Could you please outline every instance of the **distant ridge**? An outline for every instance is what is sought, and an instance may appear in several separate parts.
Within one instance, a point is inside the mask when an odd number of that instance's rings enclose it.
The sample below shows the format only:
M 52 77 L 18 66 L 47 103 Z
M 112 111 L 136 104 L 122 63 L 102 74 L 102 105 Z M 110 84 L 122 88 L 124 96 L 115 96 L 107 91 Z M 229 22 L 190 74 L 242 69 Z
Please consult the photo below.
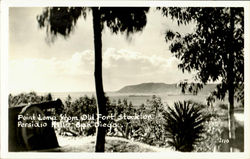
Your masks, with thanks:
M 149 83 L 143 83 L 135 85 L 129 85 L 124 87 L 117 91 L 119 93 L 163 93 L 180 94 L 181 92 L 181 88 L 176 84 L 157 83 L 155 83 L 151 82 Z M 215 89 L 217 84 L 208 84 L 203 87 L 199 94 L 208 94 Z

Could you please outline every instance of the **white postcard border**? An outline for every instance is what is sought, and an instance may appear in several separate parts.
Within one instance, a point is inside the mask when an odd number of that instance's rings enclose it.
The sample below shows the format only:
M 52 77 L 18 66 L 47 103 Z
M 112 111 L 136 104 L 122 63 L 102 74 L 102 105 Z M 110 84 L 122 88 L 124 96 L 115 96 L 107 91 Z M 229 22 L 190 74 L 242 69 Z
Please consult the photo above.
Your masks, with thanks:
M 242 1 L 172 1 L 90 1 L 68 0 L 67 1 L 63 0 L 47 1 L 49 0 L 8 0 L 2 0 L 1 3 L 1 108 L 1 139 L 1 158 L 59 158 L 116 158 L 164 158 L 209 158 L 213 157 L 218 158 L 250 158 L 249 133 L 250 124 L 249 119 L 249 110 L 248 106 L 250 102 L 248 97 L 250 97 L 249 90 L 250 90 L 249 81 L 248 77 L 250 77 L 249 65 L 250 59 L 249 60 L 250 44 L 250 36 L 249 32 L 250 26 L 250 2 Z M 155 7 L 159 6 L 194 7 L 244 7 L 245 35 L 244 57 L 245 67 L 245 75 L 244 79 L 245 85 L 245 108 L 244 112 L 245 116 L 244 126 L 245 144 L 244 149 L 245 151 L 241 153 L 190 153 L 170 152 L 140 153 L 85 153 L 87 152 L 79 153 L 58 153 L 60 152 L 54 153 L 22 152 L 15 153 L 13 152 L 8 152 L 8 82 L 8 35 L 9 31 L 8 22 L 8 7 L 34 7 L 57 6 L 84 6 L 148 6 Z

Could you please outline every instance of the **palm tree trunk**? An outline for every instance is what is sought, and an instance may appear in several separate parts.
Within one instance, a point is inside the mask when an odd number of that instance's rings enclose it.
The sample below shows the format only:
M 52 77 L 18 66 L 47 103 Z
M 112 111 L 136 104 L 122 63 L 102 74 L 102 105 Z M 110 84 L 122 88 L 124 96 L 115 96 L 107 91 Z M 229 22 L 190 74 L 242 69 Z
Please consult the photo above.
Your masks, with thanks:
M 230 37 L 228 43 L 229 41 L 229 45 L 228 66 L 228 71 L 227 69 L 228 75 L 228 96 L 229 105 L 228 110 L 228 118 L 229 130 L 230 148 L 230 152 L 232 152 L 234 151 L 233 144 L 235 141 L 235 128 L 234 109 L 234 76 L 235 76 L 233 71 L 234 63 L 234 52 L 233 43 L 232 43 L 234 39 L 233 37 L 234 31 L 234 13 L 233 8 L 230 8 L 230 35 L 229 35 Z
M 95 59 L 95 74 L 94 72 L 95 78 L 96 93 L 97 101 L 97 114 L 99 114 L 103 116 L 106 116 L 106 100 L 104 94 L 103 86 L 102 73 L 102 35 L 101 31 L 102 31 L 101 27 L 100 16 L 100 9 L 96 7 L 93 7 L 92 9 L 93 21 L 94 39 Z M 106 128 L 99 125 L 97 128 L 97 135 L 96 139 L 95 152 L 104 152 L 105 148 L 105 142 Z M 99 119 L 97 117 L 97 122 L 103 124 L 105 123 L 105 120 Z

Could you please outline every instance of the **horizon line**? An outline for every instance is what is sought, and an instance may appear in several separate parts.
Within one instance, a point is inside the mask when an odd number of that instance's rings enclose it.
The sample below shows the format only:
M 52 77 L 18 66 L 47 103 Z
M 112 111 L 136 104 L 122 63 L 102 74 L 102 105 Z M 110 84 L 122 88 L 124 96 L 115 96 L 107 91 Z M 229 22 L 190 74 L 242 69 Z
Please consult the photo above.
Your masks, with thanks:
M 11 94 L 15 94 L 28 93 L 32 92 L 39 93 L 67 93 L 65 92 L 70 93 L 74 93 L 78 92 L 81 93 L 79 92 L 90 93 L 94 93 L 97 91 L 93 90 L 80 90 L 72 91 L 70 90 L 66 91 L 68 90 L 62 91 L 42 91 L 28 90 L 24 90 L 22 91 L 16 91 L 12 92 L 10 91 L 7 93 Z M 128 86 L 134 86 L 142 84 L 156 83 L 161 84 L 165 84 L 169 85 L 178 84 L 178 82 L 174 83 L 170 83 L 158 82 L 142 82 L 144 83 L 134 84 L 129 84 L 124 86 L 119 89 L 115 90 L 109 90 L 105 91 L 104 89 L 104 93 L 110 93 L 117 92 L 121 89 Z M 218 83 L 214 82 L 212 83 L 208 83 L 205 85 L 214 84 L 220 84 Z

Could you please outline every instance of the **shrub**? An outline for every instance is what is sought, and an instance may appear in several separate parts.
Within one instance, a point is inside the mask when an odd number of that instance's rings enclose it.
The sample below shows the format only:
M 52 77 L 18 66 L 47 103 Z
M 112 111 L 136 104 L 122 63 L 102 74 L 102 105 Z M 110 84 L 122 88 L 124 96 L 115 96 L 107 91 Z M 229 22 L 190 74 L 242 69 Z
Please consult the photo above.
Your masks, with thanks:
M 147 123 L 143 125 L 148 126 L 144 129 L 148 130 L 147 133 L 148 138 L 146 138 L 145 143 L 152 145 L 155 145 L 160 146 L 165 145 L 164 133 L 164 129 L 163 126 L 165 122 L 164 117 L 163 119 L 164 106 L 161 100 L 161 98 L 154 95 L 153 95 L 151 100 L 147 100 L 146 105 L 147 109 L 146 114 L 151 116 L 152 117 L 144 122 Z
M 164 113 L 164 117 L 166 121 L 165 128 L 165 135 L 168 140 L 167 143 L 171 146 L 175 148 L 175 150 L 185 152 L 189 152 L 194 150 L 194 145 L 195 145 L 200 142 L 201 137 L 202 139 L 202 134 L 204 131 L 204 127 L 203 122 L 204 124 L 205 119 L 202 115 L 201 111 L 202 109 L 195 104 L 190 102 L 191 101 L 184 101 L 183 103 L 181 102 L 175 102 L 174 104 L 174 108 L 172 108 L 168 107 L 168 108 Z
M 64 109 L 62 113 L 67 116 L 72 117 L 78 117 L 78 120 L 83 115 L 94 115 L 96 119 L 96 100 L 94 96 L 91 97 L 91 98 L 85 95 L 86 96 L 80 97 L 78 98 L 73 101 L 70 95 L 69 94 L 65 101 L 64 105 Z M 88 136 L 90 135 L 94 135 L 95 131 L 95 128 L 93 124 L 91 127 L 86 127 L 84 128 L 80 127 L 76 127 L 75 123 L 79 121 L 70 121 L 71 126 L 63 129 L 61 130 L 60 128 L 59 132 L 62 131 L 69 132 L 73 132 L 78 135 L 84 135 Z M 88 120 L 84 121 L 79 120 L 82 125 L 83 123 L 87 124 L 88 122 Z M 65 121 L 61 120 L 60 122 L 64 123 L 64 122 L 68 123 L 68 121 Z
M 91 114 L 96 114 L 96 100 L 94 96 L 91 97 L 91 98 L 85 95 L 84 97 L 79 97 L 79 98 L 72 101 L 72 99 L 70 95 L 68 95 L 67 99 L 65 101 L 63 113 L 67 115 L 68 116 L 78 116 L 80 119 L 80 116 L 84 114 L 88 114 L 93 115 Z
M 96 131 L 96 128 L 94 124 L 92 124 L 96 122 L 97 114 L 97 105 L 95 96 L 89 97 L 86 95 L 82 97 L 72 100 L 72 98 L 69 94 L 64 103 L 64 108 L 62 114 L 63 114 L 69 117 L 76 117 L 80 120 L 73 121 L 64 121 L 62 120 L 59 122 L 66 123 L 64 122 L 72 124 L 70 126 L 70 127 L 65 128 L 62 130 L 58 130 L 61 131 L 72 132 L 78 135 L 86 135 L 84 136 L 94 135 Z M 114 107 L 115 107 L 114 103 L 111 103 L 109 98 L 107 97 L 106 96 L 107 104 L 107 110 L 108 114 L 114 113 Z M 81 120 L 80 121 L 82 115 L 85 115 L 94 116 L 94 120 Z M 80 124 L 87 125 L 86 127 L 76 127 L 76 123 L 77 123 L 80 122 Z M 107 123 L 111 123 L 113 121 L 108 120 Z
M 221 137 L 222 129 L 222 125 L 221 127 L 222 122 L 220 118 L 215 116 L 211 116 L 207 121 L 206 119 L 204 126 L 206 131 L 202 134 L 203 138 L 200 144 L 201 145 L 195 145 L 195 151 L 200 152 L 213 152 L 215 147 L 218 146 L 218 142 Z
M 164 111 L 164 106 L 162 103 L 161 98 L 154 95 L 152 98 L 146 101 L 146 105 L 144 104 L 143 103 L 140 107 L 134 108 L 131 102 L 129 105 L 131 105 L 126 107 L 125 106 L 124 112 L 129 115 L 135 115 L 135 113 L 141 115 L 145 116 L 143 115 L 151 116 L 147 119 L 132 120 L 124 121 L 125 122 L 123 123 L 129 125 L 130 135 L 133 141 L 134 140 L 145 143 L 150 145 L 161 146 L 165 145 L 164 132 L 163 125 L 165 121 L 162 114 Z
M 28 93 L 21 93 L 17 95 L 13 96 L 12 94 L 9 94 L 9 107 L 12 107 L 20 105 L 24 105 L 29 103 L 33 104 L 34 103 L 39 103 L 43 102 L 50 101 L 52 100 L 52 96 L 49 92 L 47 95 L 41 96 L 38 95 L 34 92 L 30 92 Z

